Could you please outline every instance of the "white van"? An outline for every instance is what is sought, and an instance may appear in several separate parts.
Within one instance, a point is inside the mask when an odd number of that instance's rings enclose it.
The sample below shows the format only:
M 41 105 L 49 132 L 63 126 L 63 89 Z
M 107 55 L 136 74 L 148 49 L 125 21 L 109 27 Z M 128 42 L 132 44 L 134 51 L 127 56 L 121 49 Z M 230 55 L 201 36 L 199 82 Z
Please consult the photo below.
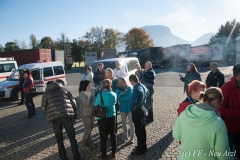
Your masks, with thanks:
M 117 61 L 120 62 L 121 66 L 120 67 L 121 69 L 126 71 L 127 75 L 127 77 L 125 77 L 126 81 L 127 81 L 127 85 L 132 86 L 129 81 L 129 77 L 131 74 L 135 74 L 136 70 L 135 64 L 138 63 L 139 63 L 138 58 L 132 57 L 127 57 L 123 58 L 117 58 L 107 59 L 96 61 L 91 65 L 93 74 L 97 69 L 98 67 L 98 63 L 103 63 L 104 65 L 104 69 L 109 68 L 114 69 L 116 68 L 115 64 Z
M 17 69 L 18 69 L 18 66 L 16 62 L 13 57 L 8 57 L 10 58 L 0 58 L 0 82 L 1 82 L 7 79 L 11 74 L 11 73 Z
M 16 100 L 20 98 L 20 94 L 21 94 L 20 90 L 19 83 L 20 74 L 23 68 L 26 68 L 30 70 L 35 83 L 35 86 L 37 90 L 37 92 L 45 92 L 46 87 L 46 83 L 49 81 L 57 81 L 57 82 L 62 84 L 63 85 L 67 85 L 66 77 L 64 68 L 61 62 L 57 61 L 55 62 L 51 62 L 33 63 L 25 64 L 19 67 L 16 71 L 12 73 L 8 79 L 0 84 L 0 98 L 11 98 Z

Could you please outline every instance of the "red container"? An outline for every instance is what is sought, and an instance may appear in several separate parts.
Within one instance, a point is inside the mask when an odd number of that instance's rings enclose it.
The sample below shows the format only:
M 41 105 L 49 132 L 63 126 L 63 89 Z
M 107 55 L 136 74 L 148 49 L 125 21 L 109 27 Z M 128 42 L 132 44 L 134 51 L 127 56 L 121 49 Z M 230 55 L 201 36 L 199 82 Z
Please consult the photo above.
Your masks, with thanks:
M 14 61 L 15 59 L 17 63 L 19 67 L 20 66 L 24 64 L 33 63 L 35 63 L 39 61 L 52 61 L 51 54 L 51 49 L 33 49 L 29 50 L 14 51 L 10 52 L 0 52 L 0 58 L 10 57 L 14 57 Z

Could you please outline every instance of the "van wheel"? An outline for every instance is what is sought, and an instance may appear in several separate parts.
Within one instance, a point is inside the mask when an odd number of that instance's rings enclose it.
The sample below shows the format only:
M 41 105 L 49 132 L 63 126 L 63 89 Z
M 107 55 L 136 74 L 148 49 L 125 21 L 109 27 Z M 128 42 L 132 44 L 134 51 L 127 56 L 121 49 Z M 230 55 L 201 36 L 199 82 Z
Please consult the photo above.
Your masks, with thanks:
M 63 87 L 64 83 L 61 81 L 57 81 L 57 83 L 61 84 Z
M 17 89 L 17 90 L 14 91 L 12 95 L 12 99 L 16 101 L 19 100 L 21 100 L 21 91 Z

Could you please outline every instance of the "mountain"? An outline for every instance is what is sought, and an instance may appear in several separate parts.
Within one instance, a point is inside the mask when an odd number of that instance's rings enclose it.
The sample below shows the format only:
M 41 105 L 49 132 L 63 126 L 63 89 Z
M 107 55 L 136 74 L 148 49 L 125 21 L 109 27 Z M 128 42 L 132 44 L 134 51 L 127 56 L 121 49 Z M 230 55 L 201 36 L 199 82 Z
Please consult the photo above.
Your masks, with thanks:
M 167 27 L 162 25 L 150 25 L 141 27 L 143 29 L 148 33 L 151 39 L 153 39 L 154 46 L 159 46 L 166 47 L 175 45 L 180 44 L 190 44 L 193 46 L 202 45 L 207 44 L 210 39 L 216 33 L 207 33 L 203 35 L 192 43 L 183 39 L 172 34 L 170 28 Z M 118 45 L 117 50 L 120 52 L 125 51 L 125 45 L 126 44 L 122 43 Z M 120 37 L 124 37 L 125 33 L 122 33 L 121 31 Z
M 205 34 L 204 34 L 196 40 L 190 44 L 192 45 L 190 46 L 196 46 L 208 44 L 208 42 L 209 42 L 211 37 L 215 35 L 215 33 L 207 33 Z
M 165 26 L 161 25 L 155 25 L 153 26 L 146 26 L 142 27 L 149 35 L 152 40 L 153 38 L 154 46 L 159 46 L 166 47 L 178 44 L 189 44 L 191 43 L 183 39 L 172 34 L 169 28 Z

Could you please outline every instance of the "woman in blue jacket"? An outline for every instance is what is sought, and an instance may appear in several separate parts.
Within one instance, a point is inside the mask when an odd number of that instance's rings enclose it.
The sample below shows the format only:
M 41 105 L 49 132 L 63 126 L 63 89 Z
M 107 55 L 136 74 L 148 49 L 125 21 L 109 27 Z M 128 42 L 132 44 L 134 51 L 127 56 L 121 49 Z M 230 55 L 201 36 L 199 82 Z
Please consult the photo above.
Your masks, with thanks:
M 98 118 L 98 125 L 100 136 L 100 140 L 102 156 L 99 158 L 102 160 L 106 160 L 107 158 L 107 153 L 106 155 L 107 147 L 107 138 L 109 134 L 110 134 L 112 153 L 112 159 L 115 159 L 116 149 L 116 113 L 115 106 L 117 99 L 116 93 L 113 92 L 111 88 L 112 82 L 110 79 L 104 79 L 102 83 L 102 88 L 101 92 L 97 94 L 96 100 L 94 105 L 95 107 L 99 105 L 108 108 L 108 114 L 106 119 L 104 119 Z M 102 92 L 103 105 L 101 105 L 101 94 Z
M 130 129 L 130 141 L 133 142 L 134 140 L 134 126 L 132 120 L 132 110 L 130 106 L 131 97 L 132 95 L 132 91 L 131 87 L 127 86 L 126 80 L 123 78 L 119 78 L 118 81 L 118 89 L 116 90 L 117 98 L 120 103 L 120 111 L 122 122 L 123 132 L 124 130 L 125 141 L 129 140 L 128 132 L 127 128 L 127 124 L 126 122 L 127 118 L 128 118 Z

